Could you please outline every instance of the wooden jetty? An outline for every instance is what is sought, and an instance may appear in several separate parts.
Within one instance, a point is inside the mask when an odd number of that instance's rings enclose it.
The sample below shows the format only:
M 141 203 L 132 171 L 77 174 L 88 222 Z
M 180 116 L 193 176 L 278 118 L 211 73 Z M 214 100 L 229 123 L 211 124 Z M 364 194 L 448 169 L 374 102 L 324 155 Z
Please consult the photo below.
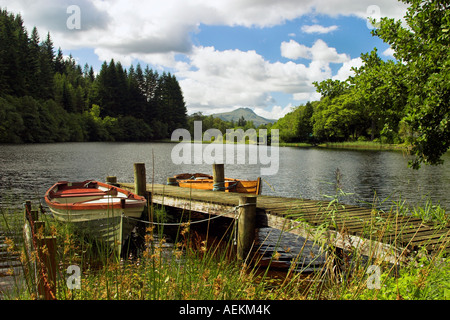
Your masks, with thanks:
M 133 190 L 139 194 L 147 196 L 152 203 L 211 215 L 221 215 L 234 219 L 239 218 L 238 231 L 238 256 L 239 254 L 239 237 L 244 244 L 241 255 L 245 255 L 249 245 L 253 240 L 254 228 L 270 227 L 299 235 L 307 239 L 346 250 L 357 248 L 361 254 L 392 263 L 397 263 L 407 258 L 409 253 L 423 247 L 429 252 L 435 252 L 439 250 L 450 252 L 450 225 L 442 226 L 437 226 L 427 223 L 416 217 L 399 215 L 394 212 L 385 212 L 374 209 L 323 201 L 310 200 L 262 195 L 249 196 L 236 193 L 228 193 L 217 191 L 191 189 L 159 184 L 147 184 L 145 178 L 145 166 L 141 164 L 135 164 L 135 183 L 118 183 L 123 188 Z M 116 177 L 108 177 L 107 181 L 116 182 Z

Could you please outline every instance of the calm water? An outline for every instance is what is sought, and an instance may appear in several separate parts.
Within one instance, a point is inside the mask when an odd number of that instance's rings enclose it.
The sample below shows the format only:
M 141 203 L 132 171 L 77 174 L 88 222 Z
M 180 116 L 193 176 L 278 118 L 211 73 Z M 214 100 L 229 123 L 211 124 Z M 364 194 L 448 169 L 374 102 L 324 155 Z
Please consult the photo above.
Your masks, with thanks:
M 346 197 L 343 202 L 351 204 L 372 203 L 375 195 L 380 199 L 405 200 L 412 205 L 423 202 L 423 197 L 428 197 L 448 210 L 450 206 L 449 192 L 450 182 L 450 153 L 445 154 L 445 164 L 437 167 L 425 166 L 417 172 L 407 167 L 407 159 L 401 152 L 379 151 L 358 151 L 323 149 L 284 148 L 273 148 L 273 152 L 279 151 L 279 169 L 276 175 L 267 176 L 261 175 L 261 169 L 269 165 L 248 165 L 248 153 L 258 152 L 258 146 L 246 146 L 247 156 L 246 164 L 225 164 L 225 175 L 229 178 L 254 179 L 260 176 L 264 179 L 263 194 L 311 199 L 323 199 L 325 195 L 334 195 L 335 172 L 338 168 L 342 176 L 341 183 L 343 190 L 354 195 Z M 63 180 L 78 181 L 93 179 L 104 181 L 106 176 L 112 175 L 117 176 L 119 181 L 133 182 L 133 163 L 142 162 L 146 164 L 148 182 L 165 183 L 168 177 L 179 173 L 194 172 L 212 173 L 211 165 L 207 164 L 174 165 L 171 158 L 171 152 L 176 144 L 164 143 L 57 143 L 59 144 L 0 145 L 0 204 L 5 207 L 18 206 L 26 199 L 41 199 L 47 189 L 57 181 Z M 389 206 L 392 202 L 386 202 L 383 206 Z

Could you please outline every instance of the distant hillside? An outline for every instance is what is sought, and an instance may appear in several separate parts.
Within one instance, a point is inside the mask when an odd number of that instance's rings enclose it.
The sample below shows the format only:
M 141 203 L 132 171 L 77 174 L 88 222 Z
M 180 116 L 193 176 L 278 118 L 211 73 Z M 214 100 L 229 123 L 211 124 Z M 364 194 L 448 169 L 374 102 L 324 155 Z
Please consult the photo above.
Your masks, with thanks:
M 253 121 L 254 125 L 257 127 L 262 124 L 274 123 L 278 120 L 271 119 L 267 119 L 257 115 L 254 111 L 248 108 L 240 108 L 229 112 L 213 114 L 212 116 L 218 118 L 219 118 L 225 121 L 232 121 L 232 120 L 236 122 L 243 116 L 246 121 Z

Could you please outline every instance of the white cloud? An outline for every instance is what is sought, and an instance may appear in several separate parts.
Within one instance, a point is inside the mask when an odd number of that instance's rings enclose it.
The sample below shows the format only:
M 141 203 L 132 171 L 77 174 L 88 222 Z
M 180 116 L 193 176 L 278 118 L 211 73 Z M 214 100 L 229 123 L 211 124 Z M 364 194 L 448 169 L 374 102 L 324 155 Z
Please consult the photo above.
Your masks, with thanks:
M 239 106 L 249 106 L 264 109 L 278 102 L 269 93 L 274 92 L 290 95 L 294 98 L 305 92 L 308 96 L 315 91 L 311 83 L 315 81 L 321 81 L 332 76 L 328 65 L 320 61 L 312 61 L 309 66 L 289 61 L 285 63 L 277 62 L 270 62 L 254 51 L 227 50 L 223 51 L 217 50 L 213 47 L 194 47 L 188 64 L 184 66 L 184 70 L 179 70 L 175 73 L 180 83 L 186 101 L 192 110 L 207 112 L 212 108 L 216 109 Z M 191 67 L 186 69 L 187 65 Z
M 333 26 L 325 27 L 320 25 L 314 24 L 316 25 L 306 25 L 302 26 L 301 30 L 304 32 L 309 34 L 314 33 L 324 34 L 332 32 L 338 29 L 338 26 L 334 25 Z
M 395 51 L 390 47 L 384 51 L 383 54 L 383 55 L 387 57 L 392 57 L 393 59 Z
M 95 46 L 122 54 L 144 54 L 174 52 L 188 53 L 191 47 L 190 33 L 196 32 L 200 24 L 255 27 L 268 27 L 281 24 L 287 21 L 307 15 L 323 14 L 332 16 L 351 15 L 364 19 L 370 16 L 378 15 L 399 18 L 403 17 L 406 6 L 397 1 L 387 0 L 307 0 L 303 1 L 293 0 L 227 0 L 167 0 L 163 1 L 117 0 L 112 1 L 92 0 L 57 0 L 0 0 L 0 6 L 21 13 L 29 29 L 36 25 L 41 32 L 51 31 L 56 45 L 68 49 Z M 81 9 L 81 30 L 69 30 L 65 24 L 70 15 L 65 10 L 75 2 Z M 371 5 L 378 7 L 380 12 L 370 12 Z M 307 26 L 312 30 L 321 30 L 314 26 Z
M 272 108 L 269 112 L 265 109 L 259 108 L 255 108 L 254 112 L 259 115 L 267 119 L 279 119 L 283 117 L 288 113 L 291 112 L 294 107 L 292 104 L 288 104 L 288 105 L 284 107 L 277 105 L 272 107 Z
M 328 46 L 322 39 L 318 39 L 311 48 L 304 45 L 300 44 L 295 41 L 291 39 L 289 42 L 282 42 L 281 47 L 281 56 L 294 60 L 301 58 L 328 63 L 343 63 L 351 60 L 347 54 L 338 54 L 336 49 Z
M 301 58 L 307 59 L 311 59 L 310 50 L 307 46 L 300 44 L 294 40 L 291 39 L 289 42 L 282 42 L 280 49 L 281 49 L 281 55 L 286 58 L 294 60 Z
M 343 64 L 342 66 L 338 71 L 336 75 L 331 78 L 334 80 L 339 80 L 343 81 L 347 79 L 349 76 L 353 76 L 354 72 L 351 70 L 353 67 L 357 68 L 361 67 L 363 63 L 361 58 L 359 57 L 354 59 L 353 59 L 344 63 Z

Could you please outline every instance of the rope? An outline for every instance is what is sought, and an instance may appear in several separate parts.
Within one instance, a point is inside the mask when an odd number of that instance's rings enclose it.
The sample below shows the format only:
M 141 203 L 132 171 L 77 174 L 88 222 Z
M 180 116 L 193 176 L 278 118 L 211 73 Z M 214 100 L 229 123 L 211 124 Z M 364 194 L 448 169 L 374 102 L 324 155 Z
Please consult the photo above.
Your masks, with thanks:
M 126 216 L 123 216 L 124 218 L 144 223 L 149 224 L 161 226 L 180 226 L 188 224 L 186 223 L 193 224 L 203 223 L 205 222 L 216 219 L 223 216 L 228 214 L 234 212 L 236 217 L 235 219 L 238 220 L 240 214 L 236 214 L 236 211 L 241 207 L 247 206 L 250 205 L 254 205 L 252 204 L 245 204 L 241 205 L 238 205 L 234 207 L 229 211 L 227 211 L 219 215 L 201 220 L 190 222 L 192 221 L 180 223 L 165 223 L 151 222 L 139 219 Z
M 225 186 L 220 186 L 222 183 L 223 185 L 226 183 L 222 182 L 217 182 L 219 183 L 214 183 L 213 186 L 213 191 L 224 191 L 226 190 Z
M 222 191 L 229 190 L 237 186 L 238 182 L 236 182 L 233 184 L 227 187 L 223 186 L 221 188 L 220 184 L 225 184 L 225 182 L 218 182 L 213 184 L 213 191 Z

